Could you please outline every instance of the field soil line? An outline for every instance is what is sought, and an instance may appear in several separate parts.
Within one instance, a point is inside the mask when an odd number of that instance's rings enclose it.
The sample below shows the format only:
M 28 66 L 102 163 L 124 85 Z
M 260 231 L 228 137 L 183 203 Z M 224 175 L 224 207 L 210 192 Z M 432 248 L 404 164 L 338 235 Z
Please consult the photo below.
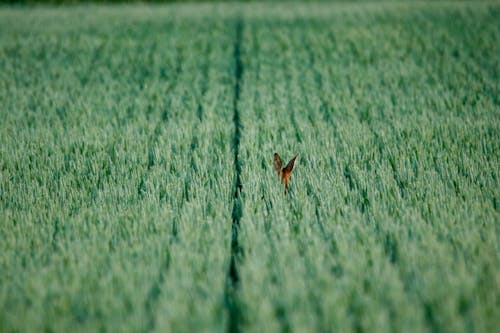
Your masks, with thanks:
M 225 293 L 225 305 L 229 314 L 227 332 L 236 333 L 241 331 L 242 317 L 242 313 L 240 303 L 238 299 L 239 281 L 238 265 L 237 261 L 241 258 L 242 250 L 238 241 L 238 237 L 240 222 L 242 215 L 242 208 L 240 194 L 242 190 L 241 175 L 241 162 L 239 158 L 241 131 L 242 129 L 238 106 L 240 97 L 240 87 L 243 70 L 241 59 L 241 47 L 243 27 L 243 22 L 241 18 L 237 18 L 235 24 L 235 36 L 233 56 L 234 60 L 235 72 L 233 103 L 233 121 L 235 130 L 233 142 L 235 174 L 234 199 L 232 214 L 231 241 L 231 249 L 230 262 L 226 278 Z

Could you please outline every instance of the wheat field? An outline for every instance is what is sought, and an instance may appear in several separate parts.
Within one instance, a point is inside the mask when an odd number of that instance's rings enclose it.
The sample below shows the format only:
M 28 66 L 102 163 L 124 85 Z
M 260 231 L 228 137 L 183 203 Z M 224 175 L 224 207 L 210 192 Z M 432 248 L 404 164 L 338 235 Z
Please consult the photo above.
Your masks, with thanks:
M 494 332 L 500 325 L 500 227 L 500 4 L 496 2 L 381 2 L 343 3 L 233 3 L 0 7 L 0 332 Z M 298 153 L 287 195 L 273 167 L 273 153 L 279 153 L 285 163 Z

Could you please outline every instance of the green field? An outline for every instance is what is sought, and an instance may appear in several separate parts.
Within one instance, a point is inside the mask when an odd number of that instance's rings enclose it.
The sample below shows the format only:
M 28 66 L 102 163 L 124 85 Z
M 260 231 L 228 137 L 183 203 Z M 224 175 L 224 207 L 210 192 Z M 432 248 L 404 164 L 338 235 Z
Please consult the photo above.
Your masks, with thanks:
M 194 4 L 39 7 L 0 7 L 0 332 L 495 332 L 500 325 L 500 2 L 363 2 L 359 3 Z M 274 151 L 287 160 L 299 153 L 287 196 L 273 168 Z

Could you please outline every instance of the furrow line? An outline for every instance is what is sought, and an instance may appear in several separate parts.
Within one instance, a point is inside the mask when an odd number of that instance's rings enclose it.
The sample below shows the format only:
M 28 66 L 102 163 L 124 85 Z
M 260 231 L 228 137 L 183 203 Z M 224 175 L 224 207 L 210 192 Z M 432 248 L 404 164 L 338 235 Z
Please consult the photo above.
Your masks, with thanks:
M 242 314 L 238 296 L 239 284 L 240 280 L 237 261 L 241 258 L 242 250 L 238 240 L 239 227 L 242 214 L 242 208 L 240 194 L 242 190 L 241 173 L 241 162 L 239 158 L 241 133 L 242 128 L 238 105 L 240 97 L 241 81 L 243 70 L 241 59 L 241 48 L 243 25 L 242 19 L 238 18 L 235 24 L 235 37 L 233 58 L 234 56 L 235 74 L 233 104 L 233 121 L 235 130 L 233 144 L 235 173 L 236 175 L 234 193 L 234 200 L 232 214 L 231 241 L 231 250 L 229 267 L 226 278 L 225 293 L 225 305 L 229 314 L 227 331 L 231 333 L 241 332 Z

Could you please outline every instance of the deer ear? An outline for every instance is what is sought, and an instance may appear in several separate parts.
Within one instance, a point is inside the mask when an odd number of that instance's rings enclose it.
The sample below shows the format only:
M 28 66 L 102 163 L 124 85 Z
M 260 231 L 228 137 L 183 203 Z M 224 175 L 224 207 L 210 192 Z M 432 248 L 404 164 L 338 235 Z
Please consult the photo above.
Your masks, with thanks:
M 290 174 L 292 172 L 295 162 L 295 161 L 298 156 L 298 153 L 296 156 L 292 158 L 283 170 L 283 173 L 286 174 Z
M 274 160 L 273 164 L 275 169 L 278 174 L 281 174 L 282 168 L 282 161 L 278 153 L 274 153 Z

